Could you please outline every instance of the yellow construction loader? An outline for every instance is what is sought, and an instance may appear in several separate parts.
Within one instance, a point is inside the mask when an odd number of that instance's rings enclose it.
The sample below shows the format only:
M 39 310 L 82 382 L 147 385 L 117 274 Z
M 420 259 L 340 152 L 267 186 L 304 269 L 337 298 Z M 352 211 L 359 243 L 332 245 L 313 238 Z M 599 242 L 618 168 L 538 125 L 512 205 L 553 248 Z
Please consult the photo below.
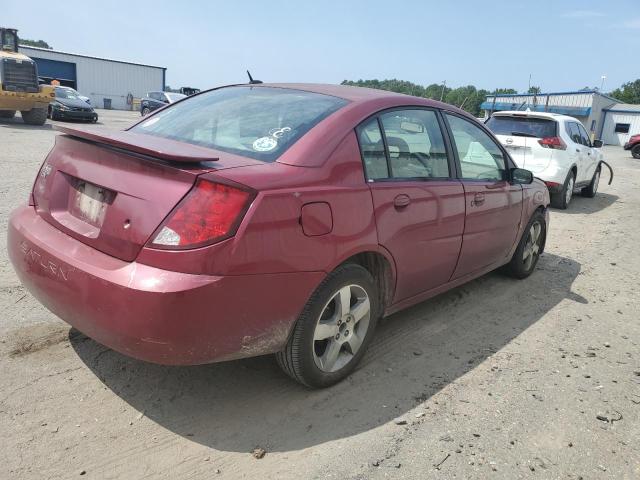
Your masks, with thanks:
M 17 29 L 0 28 L 0 118 L 13 118 L 16 112 L 20 110 L 23 121 L 30 125 L 43 125 L 47 119 L 48 104 L 55 99 L 55 87 L 48 85 L 39 85 L 37 67 L 34 61 L 25 55 L 18 53 L 18 40 Z

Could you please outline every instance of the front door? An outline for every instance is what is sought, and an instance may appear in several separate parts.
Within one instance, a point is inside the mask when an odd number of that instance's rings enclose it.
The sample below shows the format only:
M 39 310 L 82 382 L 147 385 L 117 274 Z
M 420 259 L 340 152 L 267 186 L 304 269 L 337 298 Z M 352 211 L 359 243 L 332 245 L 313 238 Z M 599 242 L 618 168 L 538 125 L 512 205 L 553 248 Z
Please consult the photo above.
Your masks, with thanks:
M 456 279 L 493 265 L 506 262 L 517 239 L 517 234 L 521 219 L 523 194 L 521 185 L 512 185 L 508 180 L 508 161 L 502 150 L 488 133 L 478 126 L 460 116 L 446 113 L 445 116 L 449 125 L 459 167 L 459 176 L 465 192 L 466 216 L 462 247 L 459 260 L 452 278 Z
M 448 282 L 455 268 L 462 242 L 465 209 L 464 190 L 460 181 L 450 176 L 450 161 L 445 145 L 438 113 L 429 109 L 403 109 L 384 112 L 366 122 L 357 130 L 365 167 L 365 173 L 370 186 L 375 212 L 379 243 L 391 253 L 396 264 L 397 280 L 394 302 L 403 300 Z

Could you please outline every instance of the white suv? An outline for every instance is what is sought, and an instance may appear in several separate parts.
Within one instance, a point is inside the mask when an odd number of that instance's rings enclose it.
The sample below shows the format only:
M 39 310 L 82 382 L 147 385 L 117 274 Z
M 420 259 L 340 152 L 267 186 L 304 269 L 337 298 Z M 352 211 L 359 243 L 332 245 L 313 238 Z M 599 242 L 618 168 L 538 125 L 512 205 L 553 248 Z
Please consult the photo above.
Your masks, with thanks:
M 523 111 L 504 111 L 495 113 L 487 120 L 486 125 L 506 148 L 518 167 L 528 170 L 546 183 L 551 195 L 551 205 L 557 208 L 566 209 L 576 188 L 581 188 L 581 195 L 592 198 L 596 195 L 599 181 L 603 156 L 599 148 L 603 144 L 598 139 L 592 143 L 583 125 L 575 118 L 558 114 Z

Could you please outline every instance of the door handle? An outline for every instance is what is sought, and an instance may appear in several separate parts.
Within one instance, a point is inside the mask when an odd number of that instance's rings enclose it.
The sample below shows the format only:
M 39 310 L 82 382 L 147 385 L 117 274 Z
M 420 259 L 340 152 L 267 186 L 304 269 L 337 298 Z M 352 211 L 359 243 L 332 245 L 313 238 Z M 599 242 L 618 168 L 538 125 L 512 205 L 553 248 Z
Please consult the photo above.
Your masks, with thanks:
M 576 148 L 576 152 L 579 153 L 580 153 L 580 149 Z
M 591 154 L 590 150 L 587 154 L 590 156 Z
M 474 198 L 471 203 L 472 206 L 481 206 L 485 201 L 485 195 L 482 193 L 476 193 L 474 196 Z
M 394 206 L 397 208 L 403 208 L 409 205 L 411 201 L 411 199 L 408 195 L 404 194 L 399 194 L 401 195 L 397 195 L 394 199 Z

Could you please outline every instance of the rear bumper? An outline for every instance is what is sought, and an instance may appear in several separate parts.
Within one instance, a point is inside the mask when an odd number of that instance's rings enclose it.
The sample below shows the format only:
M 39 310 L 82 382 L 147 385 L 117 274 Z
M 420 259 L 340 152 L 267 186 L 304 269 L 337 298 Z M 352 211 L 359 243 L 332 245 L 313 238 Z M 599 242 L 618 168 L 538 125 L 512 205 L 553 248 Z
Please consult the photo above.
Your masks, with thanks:
M 543 181 L 551 193 L 556 193 L 562 191 L 567 175 L 569 171 L 569 167 L 561 167 L 554 163 L 556 162 L 552 162 L 545 170 L 534 173 L 535 176 Z
M 324 272 L 306 272 L 286 274 L 229 276 L 194 275 L 163 270 L 134 262 L 125 262 L 100 252 L 60 232 L 37 215 L 32 207 L 21 207 L 11 214 L 8 231 L 8 251 L 10 259 L 22 283 L 44 305 L 63 320 L 97 341 L 126 355 L 155 363 L 179 365 L 206 363 L 272 353 L 282 349 L 297 318 L 308 298 L 324 276 Z

